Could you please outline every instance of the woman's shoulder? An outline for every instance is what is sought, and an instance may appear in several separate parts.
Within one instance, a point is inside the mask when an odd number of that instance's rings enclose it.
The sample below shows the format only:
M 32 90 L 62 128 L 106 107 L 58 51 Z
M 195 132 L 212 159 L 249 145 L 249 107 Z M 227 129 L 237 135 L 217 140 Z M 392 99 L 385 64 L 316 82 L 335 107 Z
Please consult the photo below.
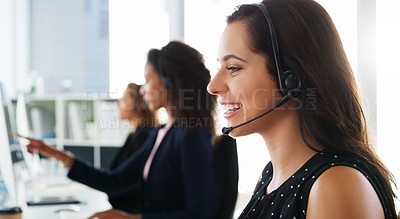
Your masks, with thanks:
M 313 185 L 310 192 L 308 204 L 308 217 L 311 218 L 384 218 L 384 212 L 378 196 L 374 188 L 365 175 L 355 168 L 347 166 L 334 166 L 324 171 L 317 179 Z
M 168 139 L 169 144 L 175 145 L 173 147 L 177 149 L 180 148 L 203 148 L 203 150 L 207 148 L 212 148 L 212 137 L 210 133 L 207 129 L 199 128 L 188 128 L 177 126 L 172 126 L 166 136 Z
M 377 194 L 377 189 L 374 184 L 379 183 L 365 164 L 361 161 L 350 156 L 343 155 L 339 155 L 332 153 L 326 153 L 315 171 L 316 175 L 315 180 L 312 184 L 309 193 L 307 208 L 307 214 L 308 218 L 384 218 L 383 208 L 380 203 L 380 199 Z

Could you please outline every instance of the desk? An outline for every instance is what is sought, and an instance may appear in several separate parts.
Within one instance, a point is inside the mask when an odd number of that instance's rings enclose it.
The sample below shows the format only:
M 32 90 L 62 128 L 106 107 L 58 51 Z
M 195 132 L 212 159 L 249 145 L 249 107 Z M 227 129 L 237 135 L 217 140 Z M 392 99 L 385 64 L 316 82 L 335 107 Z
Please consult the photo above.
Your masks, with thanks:
M 97 212 L 107 210 L 111 208 L 111 206 L 108 201 L 108 197 L 105 193 L 98 191 L 79 183 L 70 181 L 64 181 L 63 183 L 41 186 L 28 187 L 26 190 L 26 196 L 28 197 L 37 194 L 44 196 L 72 196 L 82 203 L 76 204 L 50 205 L 40 206 L 27 206 L 23 207 L 22 219 L 36 219 L 40 218 L 51 219 L 80 219 L 87 218 Z M 70 211 L 73 209 L 78 211 Z

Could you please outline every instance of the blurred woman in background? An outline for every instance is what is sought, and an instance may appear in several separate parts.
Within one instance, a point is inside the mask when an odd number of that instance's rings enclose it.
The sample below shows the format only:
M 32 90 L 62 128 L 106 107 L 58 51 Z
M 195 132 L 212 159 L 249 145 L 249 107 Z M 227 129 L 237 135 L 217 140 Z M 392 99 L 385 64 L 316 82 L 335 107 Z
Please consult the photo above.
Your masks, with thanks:
M 156 119 L 153 112 L 149 110 L 142 97 L 139 92 L 141 86 L 134 83 L 130 83 L 125 90 L 122 97 L 118 100 L 117 104 L 119 111 L 120 119 L 123 120 L 129 121 L 130 125 L 132 129 L 126 140 L 125 144 L 120 148 L 109 169 L 113 170 L 118 167 L 137 151 L 141 148 L 156 124 Z M 109 201 L 113 208 L 131 213 L 137 213 L 141 212 L 140 190 L 138 186 L 131 190 L 119 195 L 113 196 L 109 196 Z
M 168 115 L 168 122 L 153 131 L 141 149 L 120 166 L 112 171 L 104 169 L 96 169 L 87 162 L 66 152 L 58 151 L 32 138 L 27 151 L 32 152 L 36 150 L 43 155 L 57 158 L 62 161 L 69 170 L 68 177 L 84 184 L 105 192 L 111 196 L 118 195 L 135 187 L 139 187 L 141 191 L 142 214 L 130 214 L 113 209 L 93 215 L 91 218 L 179 218 L 185 219 L 212 218 L 213 210 L 213 150 L 212 143 L 214 135 L 214 125 L 215 97 L 208 94 L 206 88 L 210 78 L 209 70 L 205 67 L 202 55 L 196 50 L 182 42 L 170 42 L 160 50 L 156 49 L 149 50 L 145 71 L 146 83 L 141 87 L 140 92 L 149 109 L 154 112 L 161 108 L 165 108 Z

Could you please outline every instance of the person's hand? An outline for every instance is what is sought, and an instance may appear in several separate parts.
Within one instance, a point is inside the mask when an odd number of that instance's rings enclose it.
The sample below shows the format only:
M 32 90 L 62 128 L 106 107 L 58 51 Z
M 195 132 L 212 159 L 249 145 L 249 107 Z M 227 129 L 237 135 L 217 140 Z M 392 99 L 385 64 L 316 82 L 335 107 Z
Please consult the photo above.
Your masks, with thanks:
M 53 147 L 46 145 L 43 141 L 36 139 L 28 137 L 22 136 L 18 134 L 18 137 L 21 137 L 26 139 L 29 140 L 29 144 L 27 146 L 27 151 L 32 154 L 37 151 L 38 152 L 43 156 L 51 158 L 55 158 L 55 157 L 57 154 L 58 150 Z
M 62 162 L 66 168 L 70 169 L 72 165 L 74 160 L 74 156 L 71 153 L 59 150 L 54 147 L 50 146 L 46 144 L 42 141 L 37 139 L 35 139 L 28 137 L 22 136 L 18 134 L 18 136 L 26 139 L 29 140 L 29 144 L 27 146 L 27 151 L 32 154 L 37 151 L 41 155 L 50 158 L 54 158 Z
M 91 219 L 140 219 L 142 218 L 141 215 L 137 214 L 128 214 L 118 210 L 114 209 L 111 209 L 106 211 L 95 213 L 97 214 L 95 214 L 88 218 Z

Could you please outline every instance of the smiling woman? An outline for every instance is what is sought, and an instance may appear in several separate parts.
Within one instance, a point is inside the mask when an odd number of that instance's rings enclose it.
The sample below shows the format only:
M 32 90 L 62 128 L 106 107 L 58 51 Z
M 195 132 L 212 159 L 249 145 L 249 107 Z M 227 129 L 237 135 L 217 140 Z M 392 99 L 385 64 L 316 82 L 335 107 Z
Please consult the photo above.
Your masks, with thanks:
M 247 3 L 260 2 L 255 0 L 207 1 L 185 0 L 185 41 L 199 49 L 203 52 L 206 64 L 209 68 L 213 77 L 220 67 L 217 61 L 218 44 L 220 36 L 225 27 L 225 23 L 226 15 L 231 13 L 236 6 Z M 239 191 L 244 200 L 248 199 L 254 189 L 254 182 L 259 178 L 259 174 L 262 170 L 266 162 L 270 160 L 266 147 L 262 146 L 264 142 L 261 137 L 255 134 L 242 137 L 237 139 L 238 145 L 238 152 L 240 168 L 240 174 Z M 357 80 L 357 30 L 357 13 L 357 0 L 336 1 L 322 0 L 315 0 L 319 3 L 328 11 L 334 21 L 342 40 L 345 51 Z M 223 115 L 225 111 L 224 106 L 220 105 L 218 108 L 218 117 L 217 124 L 219 127 L 228 125 Z M 314 108 L 315 90 L 311 89 L 308 93 L 308 108 Z M 237 213 L 241 213 L 243 205 L 239 202 L 237 206 Z M 386 13 L 387 10 L 381 10 L 387 16 L 392 16 L 396 13 Z M 394 36 L 389 32 L 385 37 Z M 389 132 L 385 131 L 377 134 L 384 134 Z M 393 41 L 384 41 L 388 43 L 393 44 Z M 205 10 L 208 16 L 203 16 Z M 393 10 L 397 7 L 389 7 Z M 252 145 L 251 149 L 246 145 Z M 388 128 L 392 132 L 395 130 Z M 388 139 L 386 134 L 384 139 Z M 392 171 L 397 171 L 393 167 Z M 363 76 L 359 77 L 362 81 Z M 392 0 L 386 0 L 387 3 Z M 384 108 L 388 110 L 389 106 Z M 220 131 L 221 127 L 216 129 Z M 389 154 L 393 156 L 393 153 L 387 153 Z M 381 72 L 378 76 L 383 75 Z
M 259 133 L 264 140 L 272 160 L 265 168 L 249 203 L 239 218 L 395 218 L 394 194 L 390 184 L 393 179 L 391 174 L 372 150 L 368 137 L 366 123 L 358 92 L 357 85 L 334 24 L 326 11 L 317 2 L 310 0 L 266 0 L 259 4 L 242 5 L 228 18 L 226 27 L 220 41 L 219 58 L 221 67 L 208 86 L 209 92 L 218 96 L 222 105 L 228 105 L 230 109 L 226 111 L 225 116 L 231 126 L 240 126 L 232 130 L 231 136 L 242 136 L 254 133 Z M 268 115 L 241 126 L 245 122 L 264 113 L 266 109 L 272 109 L 286 98 L 290 99 L 281 107 L 277 108 Z M 298 87 L 300 94 L 297 98 L 290 89 Z M 288 82 L 292 77 L 299 78 L 296 83 Z M 313 99 L 310 103 L 308 93 L 312 89 Z

